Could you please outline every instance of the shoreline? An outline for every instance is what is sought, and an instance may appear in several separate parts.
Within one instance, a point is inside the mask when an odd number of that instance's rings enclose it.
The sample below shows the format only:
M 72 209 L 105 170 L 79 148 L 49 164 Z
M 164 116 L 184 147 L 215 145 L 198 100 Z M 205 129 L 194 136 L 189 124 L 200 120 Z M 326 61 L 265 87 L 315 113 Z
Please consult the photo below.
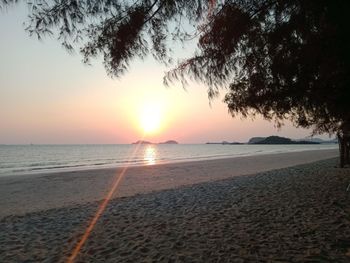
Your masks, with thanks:
M 135 167 L 129 167 L 119 187 L 112 197 L 116 198 L 130 196 L 147 193 L 201 183 L 220 180 L 242 175 L 247 175 L 309 163 L 338 156 L 338 150 L 316 150 L 310 151 L 268 154 L 222 159 L 163 164 Z M 68 206 L 87 203 L 102 200 L 110 188 L 112 184 L 120 175 L 124 168 L 106 168 L 101 169 L 65 172 L 0 177 L 0 191 L 2 195 L 0 202 L 0 219 L 10 215 L 23 215 L 27 213 Z
M 121 169 L 127 167 L 139 167 L 150 166 L 147 160 L 142 160 L 144 161 L 138 163 L 131 162 L 128 164 L 115 164 L 117 163 L 109 164 L 81 165 L 69 166 L 65 167 L 45 168 L 38 168 L 30 170 L 24 170 L 6 173 L 0 173 L 0 178 L 4 177 L 13 176 L 22 176 L 42 174 L 64 173 L 67 172 L 78 172 L 90 170 L 115 169 L 119 168 Z M 246 153 L 234 155 L 205 156 L 196 157 L 188 158 L 179 158 L 164 160 L 156 160 L 157 164 L 150 164 L 153 165 L 174 164 L 181 163 L 206 161 L 222 159 L 228 159 L 244 157 L 251 157 L 263 155 L 279 154 L 286 153 L 302 152 L 315 151 L 325 151 L 339 149 L 337 148 L 329 149 L 295 149 L 287 151 L 275 152 L 262 152 Z

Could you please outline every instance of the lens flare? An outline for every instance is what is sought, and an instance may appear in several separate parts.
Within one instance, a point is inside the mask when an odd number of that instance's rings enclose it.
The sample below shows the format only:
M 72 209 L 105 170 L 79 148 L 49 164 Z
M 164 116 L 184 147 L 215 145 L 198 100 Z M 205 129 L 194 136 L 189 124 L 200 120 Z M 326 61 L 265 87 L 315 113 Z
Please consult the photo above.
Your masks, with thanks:
M 78 255 L 79 255 L 81 249 L 87 240 L 99 219 L 103 213 L 112 197 L 126 173 L 126 172 L 129 167 L 125 166 L 118 175 L 117 173 L 111 188 L 108 192 L 103 200 L 99 206 L 97 211 L 96 213 L 90 222 L 88 226 L 80 240 L 75 247 L 70 256 L 67 260 L 66 262 L 69 263 L 73 263 Z M 137 144 L 135 148 L 131 155 L 130 154 L 129 160 L 133 159 L 141 144 Z

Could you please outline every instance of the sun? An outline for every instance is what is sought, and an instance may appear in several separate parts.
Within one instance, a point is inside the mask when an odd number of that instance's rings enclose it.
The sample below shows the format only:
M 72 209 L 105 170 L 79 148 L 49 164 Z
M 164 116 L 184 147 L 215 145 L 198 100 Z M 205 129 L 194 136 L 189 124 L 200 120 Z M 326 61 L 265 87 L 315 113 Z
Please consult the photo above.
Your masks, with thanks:
M 140 117 L 140 121 L 141 127 L 145 133 L 153 133 L 159 130 L 161 122 L 161 110 L 159 106 L 154 104 L 145 104 L 141 110 Z

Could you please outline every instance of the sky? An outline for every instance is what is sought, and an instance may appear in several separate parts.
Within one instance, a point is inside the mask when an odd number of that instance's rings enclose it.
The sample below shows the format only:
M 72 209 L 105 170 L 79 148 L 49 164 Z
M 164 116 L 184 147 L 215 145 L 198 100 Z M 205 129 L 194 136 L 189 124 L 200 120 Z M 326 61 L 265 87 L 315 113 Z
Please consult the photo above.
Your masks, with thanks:
M 260 118 L 243 120 L 239 117 L 232 118 L 228 113 L 227 107 L 222 101 L 223 95 L 209 103 L 206 86 L 196 83 L 190 83 L 185 90 L 178 83 L 166 88 L 163 84 L 164 73 L 168 68 L 149 57 L 143 61 L 137 59 L 131 63 L 130 70 L 123 76 L 117 79 L 108 77 L 100 59 L 94 60 L 91 66 L 83 64 L 81 54 L 68 54 L 55 39 L 46 38 L 42 41 L 30 37 L 24 29 L 26 8 L 16 6 L 0 14 L 0 144 L 87 144 L 130 143 L 142 138 L 155 142 L 175 140 L 181 143 L 201 143 L 226 140 L 244 142 L 255 136 L 279 135 L 294 138 L 303 138 L 311 134 L 311 130 L 296 128 L 287 121 L 279 131 L 273 123 Z M 184 58 L 189 52 L 177 46 L 176 58 Z

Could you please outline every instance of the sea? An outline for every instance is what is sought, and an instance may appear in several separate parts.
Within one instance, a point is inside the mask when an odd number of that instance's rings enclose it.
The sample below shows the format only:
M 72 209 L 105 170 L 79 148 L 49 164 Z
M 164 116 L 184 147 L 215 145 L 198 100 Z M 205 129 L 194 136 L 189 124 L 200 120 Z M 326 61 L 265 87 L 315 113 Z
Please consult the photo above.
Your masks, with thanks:
M 314 150 L 337 149 L 337 144 L 283 145 L 251 145 L 247 144 L 237 145 L 205 144 L 145 144 L 141 145 L 129 144 L 89 145 L 0 145 L 0 176 L 19 175 L 25 174 L 42 173 L 91 169 L 133 166 L 152 165 L 166 163 L 194 161 L 246 156 Z

